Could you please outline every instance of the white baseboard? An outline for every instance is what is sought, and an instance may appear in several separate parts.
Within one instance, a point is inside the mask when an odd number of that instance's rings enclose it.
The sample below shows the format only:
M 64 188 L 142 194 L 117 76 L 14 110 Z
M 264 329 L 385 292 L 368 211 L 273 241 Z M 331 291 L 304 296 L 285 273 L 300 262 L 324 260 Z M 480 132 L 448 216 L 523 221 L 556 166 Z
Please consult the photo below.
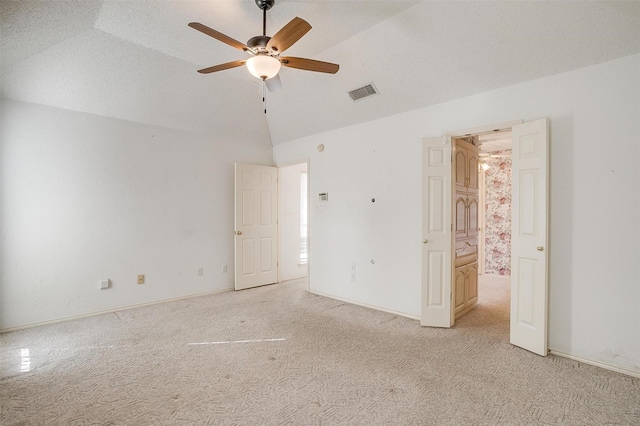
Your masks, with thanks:
M 420 320 L 420 317 L 414 316 L 409 314 L 391 310 L 384 308 L 354 301 L 347 299 L 334 296 L 314 291 L 307 290 L 309 293 L 328 298 L 359 306 L 383 312 L 395 315 L 400 316 L 414 320 Z
M 210 295 L 233 290 L 233 288 L 224 289 L 173 298 L 159 300 L 140 304 L 130 305 L 112 309 L 89 313 L 66 317 L 59 318 L 51 320 L 28 324 L 19 326 L 0 329 L 0 334 L 8 332 L 26 329 L 34 327 L 68 321 L 89 317 L 131 309 L 169 302 L 187 299 L 195 297 Z
M 640 378 L 640 371 L 630 370 L 610 365 L 595 361 L 590 360 L 556 351 L 550 349 L 549 353 L 554 355 L 567 358 L 587 364 L 595 366 L 612 371 L 627 375 L 638 378 Z

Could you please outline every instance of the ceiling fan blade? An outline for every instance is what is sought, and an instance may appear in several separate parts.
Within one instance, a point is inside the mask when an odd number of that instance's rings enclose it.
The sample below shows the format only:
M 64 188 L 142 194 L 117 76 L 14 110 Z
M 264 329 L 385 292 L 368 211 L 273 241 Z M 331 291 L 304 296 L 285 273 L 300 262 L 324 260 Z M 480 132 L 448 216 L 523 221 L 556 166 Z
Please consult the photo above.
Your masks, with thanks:
M 265 80 L 265 83 L 267 87 L 270 92 L 275 92 L 281 90 L 282 86 L 282 84 L 279 75 L 279 74 L 269 79 Z
M 318 72 L 329 73 L 333 74 L 337 73 L 339 69 L 339 65 L 331 63 L 304 58 L 292 57 L 279 57 L 282 65 L 292 68 Z
M 238 60 L 236 61 L 230 62 L 210 67 L 198 70 L 199 73 L 206 74 L 219 71 L 237 67 L 241 66 L 245 64 L 246 60 Z
M 267 50 L 280 54 L 295 43 L 312 28 L 308 22 L 298 17 L 295 17 L 271 38 L 267 44 Z
M 193 28 L 220 41 L 229 45 L 237 49 L 245 51 L 251 51 L 251 49 L 246 45 L 213 29 L 206 26 L 200 23 L 196 22 L 192 22 L 187 25 Z

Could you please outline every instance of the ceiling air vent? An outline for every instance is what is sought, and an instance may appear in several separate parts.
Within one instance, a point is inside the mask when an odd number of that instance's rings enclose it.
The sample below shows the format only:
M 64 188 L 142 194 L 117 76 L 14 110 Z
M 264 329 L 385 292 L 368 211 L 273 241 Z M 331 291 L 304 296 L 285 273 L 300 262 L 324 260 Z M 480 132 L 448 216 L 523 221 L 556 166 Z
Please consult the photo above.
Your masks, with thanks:
M 371 96 L 379 94 L 379 93 L 373 83 L 348 92 L 349 96 L 353 101 L 357 101 Z

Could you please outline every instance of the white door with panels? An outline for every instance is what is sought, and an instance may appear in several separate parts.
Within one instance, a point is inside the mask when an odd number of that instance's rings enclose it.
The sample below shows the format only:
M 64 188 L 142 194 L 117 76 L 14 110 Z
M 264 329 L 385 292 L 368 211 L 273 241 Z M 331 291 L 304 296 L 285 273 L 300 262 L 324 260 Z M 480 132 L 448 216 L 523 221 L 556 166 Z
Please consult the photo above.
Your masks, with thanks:
M 423 187 L 422 266 L 421 325 L 441 327 L 452 327 L 454 320 L 454 309 L 452 303 L 452 196 L 452 147 L 451 138 L 440 138 L 423 138 L 423 170 L 422 183 Z
M 546 118 L 512 127 L 512 189 L 511 285 L 510 343 L 543 356 L 547 356 L 548 253 L 547 247 L 548 231 L 548 123 Z
M 235 289 L 239 290 L 273 283 L 277 283 L 277 245 L 278 241 L 277 230 L 277 194 L 278 190 L 277 177 L 277 168 L 273 167 L 249 164 L 236 163 L 235 168 Z

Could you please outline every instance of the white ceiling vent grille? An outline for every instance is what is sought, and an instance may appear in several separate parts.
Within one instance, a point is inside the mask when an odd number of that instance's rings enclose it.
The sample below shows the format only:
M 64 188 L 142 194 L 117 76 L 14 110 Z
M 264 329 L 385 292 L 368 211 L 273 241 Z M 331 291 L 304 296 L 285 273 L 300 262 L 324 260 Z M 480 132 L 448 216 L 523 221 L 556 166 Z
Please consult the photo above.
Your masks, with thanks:
M 367 85 L 349 92 L 348 93 L 350 97 L 353 101 L 357 101 L 365 98 L 379 94 L 379 93 L 373 83 Z

